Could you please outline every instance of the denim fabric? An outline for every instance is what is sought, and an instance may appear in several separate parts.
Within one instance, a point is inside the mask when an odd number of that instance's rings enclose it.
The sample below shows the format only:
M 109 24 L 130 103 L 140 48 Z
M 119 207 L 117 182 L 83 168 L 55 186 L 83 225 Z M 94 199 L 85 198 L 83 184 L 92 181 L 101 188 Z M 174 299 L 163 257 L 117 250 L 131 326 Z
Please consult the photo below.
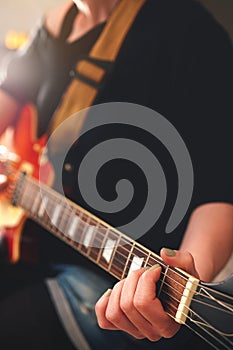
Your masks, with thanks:
M 110 286 L 108 281 L 97 275 L 92 271 L 80 266 L 64 265 L 60 265 L 55 268 L 58 272 L 56 279 L 67 299 L 72 310 L 74 316 L 92 350 L 98 350 L 107 346 L 113 350 L 122 349 L 126 348 L 127 341 L 122 333 L 117 331 L 108 331 L 100 329 L 97 323 L 95 312 L 95 304 L 98 299 Z

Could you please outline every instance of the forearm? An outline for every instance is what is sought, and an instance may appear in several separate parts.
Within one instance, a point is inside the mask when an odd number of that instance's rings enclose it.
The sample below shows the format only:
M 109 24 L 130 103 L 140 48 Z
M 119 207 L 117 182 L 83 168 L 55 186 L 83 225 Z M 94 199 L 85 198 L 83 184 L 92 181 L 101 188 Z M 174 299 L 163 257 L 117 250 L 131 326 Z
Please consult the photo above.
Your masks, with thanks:
M 182 243 L 180 247 L 181 250 L 189 251 L 193 255 L 196 267 L 201 279 L 207 282 L 212 281 L 218 272 L 223 268 L 230 256 L 233 250 L 233 205 L 225 203 L 209 203 L 199 207 L 193 212 Z

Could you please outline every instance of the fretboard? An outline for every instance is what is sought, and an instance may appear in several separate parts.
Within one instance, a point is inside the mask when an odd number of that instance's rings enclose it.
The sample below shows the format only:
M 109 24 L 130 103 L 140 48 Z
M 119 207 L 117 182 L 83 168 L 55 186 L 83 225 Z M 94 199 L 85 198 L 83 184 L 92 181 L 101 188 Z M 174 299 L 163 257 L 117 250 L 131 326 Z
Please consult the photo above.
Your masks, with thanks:
M 175 317 L 183 293 L 187 284 L 187 275 L 181 271 L 165 265 L 159 256 L 106 223 L 63 196 L 52 189 L 39 183 L 27 175 L 21 173 L 16 183 L 12 197 L 12 204 L 23 208 L 27 215 L 40 225 L 72 247 L 93 262 L 120 280 L 124 278 L 132 271 L 141 268 L 150 267 L 158 263 L 162 269 L 161 277 L 158 286 L 157 294 L 163 302 L 165 309 L 172 317 Z

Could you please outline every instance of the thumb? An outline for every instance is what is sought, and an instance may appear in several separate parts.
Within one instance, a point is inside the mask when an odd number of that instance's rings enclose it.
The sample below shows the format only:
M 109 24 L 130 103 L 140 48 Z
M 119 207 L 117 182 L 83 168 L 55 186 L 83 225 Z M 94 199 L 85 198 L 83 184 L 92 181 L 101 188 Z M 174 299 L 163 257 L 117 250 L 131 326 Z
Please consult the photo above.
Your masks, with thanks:
M 160 252 L 161 257 L 166 264 L 175 267 L 179 268 L 187 272 L 193 276 L 198 278 L 199 280 L 199 276 L 197 271 L 195 267 L 195 264 L 193 256 L 189 252 L 185 251 L 178 250 L 174 250 L 167 248 L 162 248 Z

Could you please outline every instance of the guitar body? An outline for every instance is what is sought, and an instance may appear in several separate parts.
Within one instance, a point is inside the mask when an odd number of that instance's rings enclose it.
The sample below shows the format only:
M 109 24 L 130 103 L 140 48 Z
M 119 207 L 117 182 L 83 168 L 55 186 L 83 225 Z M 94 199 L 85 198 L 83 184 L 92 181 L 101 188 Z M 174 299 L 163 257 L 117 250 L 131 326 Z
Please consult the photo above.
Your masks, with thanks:
M 23 108 L 19 117 L 18 123 L 13 131 L 8 129 L 0 140 L 0 145 L 6 146 L 6 158 L 9 151 L 13 167 L 18 170 L 24 171 L 35 179 L 39 179 L 46 184 L 51 184 L 53 180 L 53 172 L 51 164 L 46 159 L 42 159 L 42 153 L 45 147 L 47 139 L 46 135 L 44 135 L 39 139 L 37 139 L 37 114 L 35 108 L 31 105 L 27 104 Z M 0 235 L 3 236 L 6 243 L 7 249 L 8 260 L 13 263 L 17 262 L 20 259 L 26 261 L 33 262 L 37 260 L 36 255 L 37 238 L 30 233 L 23 232 L 24 225 L 27 217 L 23 209 L 12 205 L 8 197 L 8 190 L 4 191 L 4 183 L 2 183 L 0 187 Z M 27 254 L 22 254 L 23 251 Z

